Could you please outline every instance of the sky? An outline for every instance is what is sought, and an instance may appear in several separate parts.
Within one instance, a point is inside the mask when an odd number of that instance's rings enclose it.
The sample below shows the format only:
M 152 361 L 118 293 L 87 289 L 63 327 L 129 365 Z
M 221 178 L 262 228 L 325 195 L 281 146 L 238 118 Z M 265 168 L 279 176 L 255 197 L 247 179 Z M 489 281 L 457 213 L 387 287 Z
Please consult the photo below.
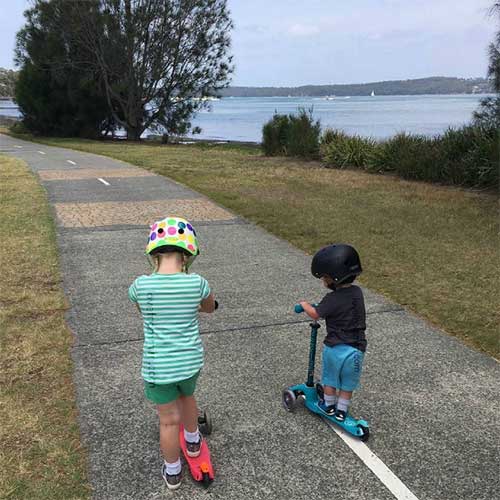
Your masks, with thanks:
M 228 0 L 234 24 L 232 36 L 232 50 L 235 66 L 231 84 L 245 86 L 295 86 L 309 84 L 359 83 L 386 80 L 420 78 L 431 76 L 485 77 L 487 66 L 487 48 L 499 26 L 498 21 L 487 14 L 493 0 Z M 16 32 L 23 26 L 23 12 L 29 5 L 29 0 L 0 0 L 0 67 L 14 69 L 13 54 Z

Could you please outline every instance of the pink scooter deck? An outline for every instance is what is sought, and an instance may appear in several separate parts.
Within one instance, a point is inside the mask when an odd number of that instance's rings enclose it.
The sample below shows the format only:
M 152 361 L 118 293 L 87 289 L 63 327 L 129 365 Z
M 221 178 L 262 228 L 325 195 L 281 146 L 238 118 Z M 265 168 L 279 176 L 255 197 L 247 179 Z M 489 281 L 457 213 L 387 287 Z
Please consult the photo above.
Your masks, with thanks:
M 194 480 L 202 483 L 206 488 L 214 479 L 214 472 L 210 457 L 210 453 L 205 438 L 203 438 L 202 442 L 200 455 L 195 458 L 188 456 L 185 443 L 183 426 L 181 424 L 179 439 L 182 452 L 189 467 L 192 476 Z

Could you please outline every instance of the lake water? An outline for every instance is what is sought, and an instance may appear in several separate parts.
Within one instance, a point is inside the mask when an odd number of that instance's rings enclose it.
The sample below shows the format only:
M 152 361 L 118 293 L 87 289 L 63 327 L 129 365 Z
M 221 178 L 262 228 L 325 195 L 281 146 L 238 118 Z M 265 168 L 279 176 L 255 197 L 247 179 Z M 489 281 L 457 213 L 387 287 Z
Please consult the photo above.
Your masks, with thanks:
M 313 109 L 313 116 L 321 121 L 322 127 L 340 128 L 349 133 L 382 138 L 390 136 L 401 131 L 429 135 L 438 134 L 450 126 L 459 126 L 471 120 L 473 111 L 477 109 L 481 95 L 426 95 L 422 96 L 386 96 L 340 97 L 329 100 L 322 98 L 301 97 L 297 98 L 276 97 L 262 98 L 224 98 L 210 103 L 211 111 L 203 110 L 193 119 L 193 125 L 202 127 L 202 133 L 196 138 L 219 140 L 231 140 L 260 142 L 262 125 L 271 118 L 275 111 L 279 113 L 295 113 L 300 108 Z M 19 116 L 17 108 L 11 101 L 0 101 L 0 115 Z

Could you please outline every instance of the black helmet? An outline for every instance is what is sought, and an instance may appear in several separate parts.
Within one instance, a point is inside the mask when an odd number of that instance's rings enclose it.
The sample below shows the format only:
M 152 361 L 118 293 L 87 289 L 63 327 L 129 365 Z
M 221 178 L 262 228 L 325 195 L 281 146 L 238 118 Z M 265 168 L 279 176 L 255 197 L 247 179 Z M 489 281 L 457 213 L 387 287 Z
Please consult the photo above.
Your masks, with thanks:
M 352 246 L 345 244 L 333 244 L 321 249 L 314 255 L 311 266 L 311 271 L 314 276 L 318 278 L 325 276 L 331 277 L 336 285 L 349 281 L 349 278 L 354 278 L 362 273 L 362 268 L 358 252 Z

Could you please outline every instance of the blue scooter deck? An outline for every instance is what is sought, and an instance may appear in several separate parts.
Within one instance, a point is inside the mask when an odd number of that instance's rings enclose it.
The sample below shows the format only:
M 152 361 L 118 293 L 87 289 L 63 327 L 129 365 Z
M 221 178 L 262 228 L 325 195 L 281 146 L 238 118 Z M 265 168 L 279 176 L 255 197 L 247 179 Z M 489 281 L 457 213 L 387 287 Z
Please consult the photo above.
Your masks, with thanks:
M 333 417 L 324 413 L 318 406 L 318 395 L 315 387 L 310 387 L 304 384 L 294 385 L 288 388 L 295 393 L 303 394 L 304 398 L 304 404 L 308 410 L 319 415 L 343 429 L 350 434 L 364 440 L 367 438 L 369 425 L 365 420 L 353 418 L 349 413 L 343 422 L 340 422 Z

